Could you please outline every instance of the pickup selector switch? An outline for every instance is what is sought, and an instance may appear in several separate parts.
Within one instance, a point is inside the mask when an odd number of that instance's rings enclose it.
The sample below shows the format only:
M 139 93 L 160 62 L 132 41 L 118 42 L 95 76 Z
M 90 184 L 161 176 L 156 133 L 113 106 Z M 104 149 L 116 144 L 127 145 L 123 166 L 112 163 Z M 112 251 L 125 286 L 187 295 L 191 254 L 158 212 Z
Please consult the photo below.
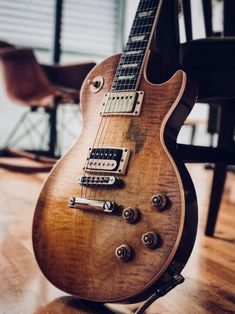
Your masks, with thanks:
M 116 249 L 115 254 L 118 259 L 124 262 L 128 262 L 132 257 L 132 251 L 131 247 L 127 246 L 129 245 L 124 244 L 120 246 Z
M 139 218 L 140 214 L 138 209 L 136 208 L 129 208 L 131 207 L 124 209 L 122 213 L 123 218 L 125 219 L 127 223 L 133 224 L 137 222 Z
M 157 233 L 153 231 L 150 231 L 142 235 L 142 243 L 147 247 L 150 249 L 155 249 L 157 246 L 159 242 L 159 237 Z
M 160 211 L 164 211 L 162 210 L 166 209 L 167 204 L 168 200 L 168 199 L 165 195 L 161 194 L 157 194 L 152 197 L 152 205 L 158 209 Z

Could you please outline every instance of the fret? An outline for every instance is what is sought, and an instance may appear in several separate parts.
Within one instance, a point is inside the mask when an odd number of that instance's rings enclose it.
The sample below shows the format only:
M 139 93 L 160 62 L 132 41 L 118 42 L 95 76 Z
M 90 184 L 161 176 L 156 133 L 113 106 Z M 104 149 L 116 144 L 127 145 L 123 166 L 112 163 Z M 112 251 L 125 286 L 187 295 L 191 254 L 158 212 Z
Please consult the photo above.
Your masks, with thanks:
M 140 1 L 137 12 L 140 11 L 154 9 L 156 9 L 157 5 L 158 7 L 159 1 L 160 0 L 149 0 L 145 1 Z
M 128 41 L 125 48 L 120 60 L 113 82 L 112 87 L 112 91 L 130 90 L 135 89 L 139 78 L 142 65 L 150 39 L 150 34 L 151 34 L 153 25 L 155 20 L 156 12 L 158 8 L 160 0 L 140 0 L 138 8 L 132 26 Z
M 142 33 L 140 32 L 138 32 L 139 35 L 137 36 L 145 36 L 145 40 L 147 41 L 150 34 L 150 32 L 146 32 L 144 29 Z M 134 32 L 133 35 L 135 36 Z
M 128 50 L 144 49 L 146 49 L 148 41 L 146 40 L 147 41 L 135 42 L 134 43 L 128 42 L 127 45 Z
M 132 26 L 132 28 L 139 27 L 143 27 L 143 26 L 151 24 L 151 26 L 154 19 L 154 16 L 151 17 L 137 18 L 134 19 Z
M 134 63 L 132 62 L 138 63 L 136 62 L 140 63 L 142 62 L 144 55 L 127 55 L 129 56 L 123 57 L 121 58 L 120 63 L 120 64 L 125 63 Z
M 129 69 L 119 69 L 119 71 L 116 75 L 117 81 L 119 77 L 125 76 L 127 75 L 138 76 L 138 73 L 140 68 L 133 68 Z
M 116 76 L 118 80 L 120 76 L 121 77 L 129 75 L 132 75 L 134 79 L 134 76 L 138 76 L 138 75 L 140 68 L 140 67 L 136 68 L 130 68 L 120 69 Z
M 133 29 L 130 35 L 131 37 L 136 36 L 141 36 L 145 35 L 146 40 L 148 39 L 151 32 L 152 27 L 148 25 L 140 28 Z
M 135 89 L 136 81 L 131 81 L 133 82 L 128 81 L 124 82 L 126 81 L 122 82 L 121 84 L 116 84 L 115 86 L 115 90 L 120 91 L 128 90 L 132 90 Z
M 115 90 L 120 90 L 118 91 L 122 90 L 123 91 L 129 89 L 127 90 L 134 89 L 135 89 L 135 86 L 137 82 L 137 79 L 133 78 L 135 79 L 128 79 L 118 80 L 118 81 L 113 84 L 115 84 L 114 86 Z
M 131 56 L 144 55 L 144 54 L 143 50 L 128 50 L 124 51 L 124 54 L 127 56 Z

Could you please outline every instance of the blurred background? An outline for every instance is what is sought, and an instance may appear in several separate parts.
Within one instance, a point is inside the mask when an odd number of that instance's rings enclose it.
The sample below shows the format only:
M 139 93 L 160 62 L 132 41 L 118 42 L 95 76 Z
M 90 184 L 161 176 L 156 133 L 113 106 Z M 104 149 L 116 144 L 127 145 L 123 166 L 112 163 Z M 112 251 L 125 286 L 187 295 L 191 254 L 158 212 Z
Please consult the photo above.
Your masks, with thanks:
M 127 38 L 138 2 L 137 0 L 103 0 L 102 2 L 94 0 L 0 0 L 0 41 L 5 41 L 20 47 L 32 48 L 39 64 L 73 64 L 85 62 L 94 62 L 98 63 L 106 57 L 121 51 Z M 75 119 L 71 119 L 78 107 L 70 104 L 66 106 L 60 106 L 57 113 L 57 133 L 60 154 L 64 153 L 71 145 L 80 132 L 82 124 L 81 116 L 77 114 Z M 4 81 L 0 86 L 0 147 L 4 147 L 7 138 L 21 115 L 28 109 L 24 106 L 20 106 L 16 102 L 9 98 L 4 88 Z M 194 140 L 196 144 L 207 145 L 210 141 L 210 137 L 206 130 L 206 123 L 208 115 L 208 106 L 203 104 L 197 104 L 189 118 L 193 124 L 197 124 L 196 132 Z M 202 1 L 192 1 L 193 38 L 200 38 L 205 37 L 205 29 L 203 21 Z M 216 31 L 222 31 L 222 2 L 213 0 L 213 26 Z M 30 139 L 26 137 L 14 143 L 15 147 L 27 149 L 37 148 L 40 137 L 33 133 Z M 191 141 L 191 126 L 185 126 L 180 133 L 178 142 L 187 143 Z M 182 13 L 179 17 L 181 42 L 185 42 L 185 34 Z M 39 111 L 31 117 L 33 123 L 37 123 L 43 113 Z M 44 131 L 46 120 L 38 125 L 39 131 Z M 63 127 L 58 127 L 66 124 L 70 127 L 69 132 L 65 133 Z M 42 147 L 48 145 L 46 135 Z

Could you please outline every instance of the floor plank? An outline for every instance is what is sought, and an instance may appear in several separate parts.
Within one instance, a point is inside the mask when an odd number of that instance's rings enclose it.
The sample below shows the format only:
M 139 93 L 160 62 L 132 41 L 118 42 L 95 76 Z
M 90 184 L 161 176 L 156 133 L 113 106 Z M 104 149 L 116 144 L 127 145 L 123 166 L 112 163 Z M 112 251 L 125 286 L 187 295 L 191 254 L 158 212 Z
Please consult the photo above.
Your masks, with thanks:
M 74 297 L 68 296 L 51 285 L 40 272 L 34 257 L 31 239 L 31 229 L 35 203 L 46 176 L 45 174 L 30 174 L 14 173 L 0 168 L 0 314 L 29 314 L 33 313 L 40 314 L 50 313 L 81 314 L 92 314 L 99 313 L 103 314 L 120 313 L 130 314 L 137 305 L 111 305 L 107 307 L 81 302 Z M 186 314 L 190 313 L 197 314 L 211 313 L 216 314 L 235 313 L 235 198 L 235 175 L 230 173 L 226 182 L 225 191 L 214 238 L 205 237 L 204 234 L 212 173 L 206 170 L 200 165 L 192 165 L 189 169 L 196 187 L 199 206 L 199 225 L 198 234 L 194 249 L 189 261 L 183 272 L 186 281 L 152 305 L 146 313 L 151 314 Z

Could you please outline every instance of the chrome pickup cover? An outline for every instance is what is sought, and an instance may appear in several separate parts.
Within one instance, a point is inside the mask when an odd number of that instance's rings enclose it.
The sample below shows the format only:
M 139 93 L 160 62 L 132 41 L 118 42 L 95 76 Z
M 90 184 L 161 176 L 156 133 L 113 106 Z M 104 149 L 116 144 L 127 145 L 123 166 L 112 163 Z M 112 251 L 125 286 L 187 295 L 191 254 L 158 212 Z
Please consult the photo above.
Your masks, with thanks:
M 143 100 L 144 92 L 142 91 L 133 91 L 125 92 L 119 91 L 121 92 L 113 92 L 105 94 L 103 101 L 101 110 L 100 114 L 101 116 L 114 115 L 140 115 Z
M 130 154 L 130 150 L 126 148 L 90 148 L 90 153 L 87 159 L 87 163 L 84 169 L 87 172 L 105 172 L 110 173 L 125 174 Z

